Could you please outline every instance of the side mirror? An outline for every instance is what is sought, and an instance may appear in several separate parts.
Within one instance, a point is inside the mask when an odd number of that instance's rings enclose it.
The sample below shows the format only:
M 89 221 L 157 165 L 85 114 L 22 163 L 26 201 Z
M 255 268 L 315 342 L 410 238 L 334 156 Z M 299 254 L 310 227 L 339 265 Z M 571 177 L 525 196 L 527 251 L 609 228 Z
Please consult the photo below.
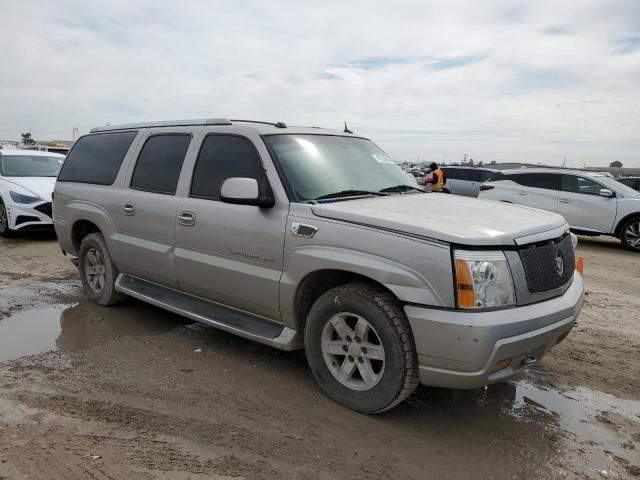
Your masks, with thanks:
M 272 194 L 260 196 L 259 186 L 257 180 L 253 178 L 233 177 L 225 180 L 221 186 L 220 195 L 222 201 L 227 203 L 247 205 L 253 205 L 261 207 L 273 207 L 275 201 Z
M 603 188 L 601 190 L 600 188 L 599 194 L 600 196 L 608 198 L 611 198 L 615 196 L 615 193 L 609 189 Z

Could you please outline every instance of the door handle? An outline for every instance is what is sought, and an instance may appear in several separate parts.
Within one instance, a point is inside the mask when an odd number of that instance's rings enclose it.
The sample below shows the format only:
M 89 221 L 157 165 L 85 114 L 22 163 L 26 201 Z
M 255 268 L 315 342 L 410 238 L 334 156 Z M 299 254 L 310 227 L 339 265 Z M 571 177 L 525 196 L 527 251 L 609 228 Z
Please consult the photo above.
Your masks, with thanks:
M 519 190 L 518 195 L 522 196 L 526 196 L 527 194 L 526 192 L 520 191 Z
M 561 199 L 559 199 L 559 202 L 567 204 L 567 203 L 571 203 L 570 200 L 569 200 L 565 198 Z
M 195 214 L 191 212 L 180 212 L 178 216 L 178 220 L 181 225 L 186 226 L 194 226 L 195 224 Z
M 123 211 L 125 215 L 131 216 L 135 215 L 135 208 L 134 206 L 130 204 L 126 204 L 123 208 Z

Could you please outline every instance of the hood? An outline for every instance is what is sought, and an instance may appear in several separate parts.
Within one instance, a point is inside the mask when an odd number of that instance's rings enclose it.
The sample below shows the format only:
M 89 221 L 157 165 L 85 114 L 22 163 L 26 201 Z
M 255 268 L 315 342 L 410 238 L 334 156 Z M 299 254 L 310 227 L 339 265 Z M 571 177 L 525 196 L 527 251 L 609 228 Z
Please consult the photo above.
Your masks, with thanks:
M 499 202 L 445 194 L 406 194 L 362 199 L 314 205 L 311 210 L 318 216 L 381 228 L 405 232 L 410 234 L 463 245 L 479 245 L 486 246 L 515 245 L 514 239 L 550 231 L 568 225 L 563 217 L 551 212 Z
M 52 202 L 52 194 L 56 180 L 56 177 L 3 177 L 4 181 L 14 185 L 18 188 L 14 189 L 17 193 L 36 195 L 48 202 Z M 11 186 L 8 188 L 12 189 Z

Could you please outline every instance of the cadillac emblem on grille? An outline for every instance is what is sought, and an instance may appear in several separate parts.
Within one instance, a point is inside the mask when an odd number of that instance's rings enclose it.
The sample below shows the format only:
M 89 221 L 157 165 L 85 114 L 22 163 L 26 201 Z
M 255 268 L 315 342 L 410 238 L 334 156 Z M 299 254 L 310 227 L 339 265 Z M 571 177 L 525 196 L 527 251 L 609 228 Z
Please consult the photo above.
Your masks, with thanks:
M 564 259 L 561 251 L 559 250 L 558 250 L 555 257 L 556 267 L 556 271 L 559 277 L 563 276 L 564 270 Z

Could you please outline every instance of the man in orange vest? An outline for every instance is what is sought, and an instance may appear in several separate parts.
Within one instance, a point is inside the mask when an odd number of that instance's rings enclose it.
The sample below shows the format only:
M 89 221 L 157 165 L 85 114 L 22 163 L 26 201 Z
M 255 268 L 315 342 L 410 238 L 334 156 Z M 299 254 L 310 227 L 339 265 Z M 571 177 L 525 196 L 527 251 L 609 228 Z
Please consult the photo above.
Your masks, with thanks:
M 445 188 L 446 180 L 444 173 L 438 166 L 434 161 L 430 166 L 432 173 L 430 176 L 429 183 L 432 183 L 432 192 L 448 193 L 448 190 Z

